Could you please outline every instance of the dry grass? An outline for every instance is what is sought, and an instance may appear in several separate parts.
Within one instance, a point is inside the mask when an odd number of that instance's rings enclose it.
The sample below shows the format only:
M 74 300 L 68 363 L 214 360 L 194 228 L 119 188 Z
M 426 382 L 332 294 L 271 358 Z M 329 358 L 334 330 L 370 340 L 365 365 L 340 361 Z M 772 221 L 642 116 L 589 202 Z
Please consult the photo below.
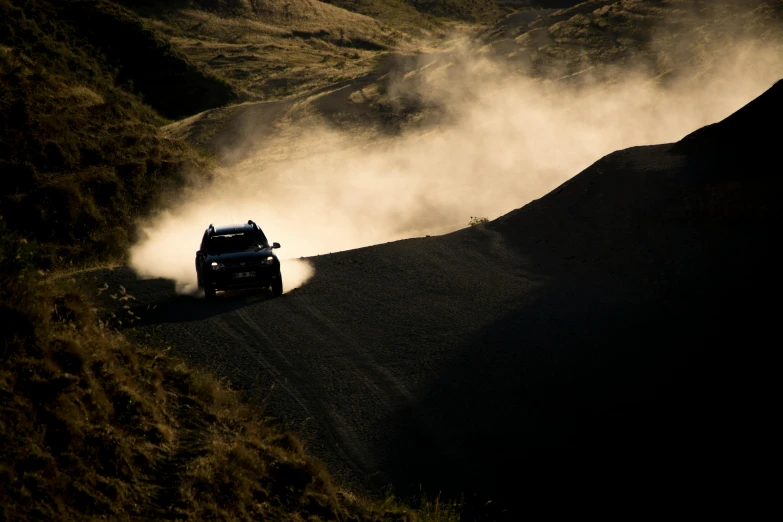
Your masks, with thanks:
M 125 0 L 125 4 L 134 8 L 144 17 L 149 27 L 167 36 L 173 44 L 193 61 L 225 78 L 243 93 L 244 100 L 274 100 L 308 92 L 370 72 L 387 51 L 412 52 L 427 42 L 438 41 L 454 31 L 450 18 L 489 22 L 500 14 L 492 1 L 470 2 L 462 0 L 414 1 L 393 0 L 335 1 L 328 3 L 304 0 L 251 2 L 231 1 L 201 1 L 181 2 L 165 7 L 155 6 L 143 1 Z
M 407 34 L 415 36 L 430 36 L 438 33 L 442 30 L 441 21 L 431 15 L 417 10 L 413 3 L 406 0 L 325 0 L 325 2 L 353 12 L 359 13 L 378 20 Z
M 266 2 L 253 9 L 225 8 L 217 10 L 195 9 L 168 9 L 152 13 L 143 11 L 150 27 L 168 36 L 173 44 L 191 59 L 225 78 L 244 94 L 244 100 L 263 100 L 284 98 L 366 73 L 373 68 L 379 55 L 396 45 L 401 36 L 400 32 L 371 18 L 319 2 Z
M 124 93 L 110 90 L 106 91 L 76 83 L 70 78 L 53 74 L 18 50 L 0 52 L 0 111 L 4 117 L 0 167 L 12 182 L 6 186 L 0 199 L 0 208 L 13 227 L 25 233 L 44 247 L 38 251 L 48 266 L 91 259 L 121 259 L 129 243 L 129 222 L 156 203 L 160 194 L 182 185 L 184 171 L 203 169 L 203 162 L 182 143 L 160 136 L 155 124 L 157 116 Z
M 312 23 L 295 24 L 296 29 L 285 29 L 250 19 L 221 17 L 200 11 L 177 12 L 176 20 L 151 22 L 153 26 L 169 34 L 173 43 L 193 60 L 216 71 L 235 85 L 244 93 L 246 100 L 263 100 L 283 98 L 366 73 L 373 68 L 379 55 L 392 41 L 381 31 L 349 31 Z M 172 32 L 172 23 L 192 29 Z

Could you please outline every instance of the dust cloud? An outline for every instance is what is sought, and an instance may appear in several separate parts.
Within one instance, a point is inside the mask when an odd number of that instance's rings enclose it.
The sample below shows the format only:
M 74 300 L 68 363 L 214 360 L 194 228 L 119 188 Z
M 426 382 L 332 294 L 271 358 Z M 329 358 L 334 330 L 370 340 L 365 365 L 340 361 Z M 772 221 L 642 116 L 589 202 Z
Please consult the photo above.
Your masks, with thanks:
M 627 147 L 676 141 L 696 129 L 726 117 L 770 87 L 783 73 L 783 58 L 777 50 L 750 43 L 714 59 L 710 68 L 688 80 L 663 84 L 641 73 L 625 72 L 620 82 L 572 85 L 567 82 L 545 82 L 509 71 L 504 62 L 482 57 L 465 46 L 428 62 L 387 87 L 388 97 L 418 97 L 424 107 L 437 107 L 439 124 L 411 125 L 392 137 L 373 130 L 372 126 L 338 127 L 318 113 L 316 97 L 293 106 L 288 117 L 275 122 L 275 136 L 254 142 L 245 161 L 219 170 L 213 183 L 203 189 L 191 189 L 180 204 L 155 216 L 142 227 L 142 238 L 131 251 L 131 265 L 141 277 L 161 277 L 176 280 L 180 291 L 192 291 L 195 286 L 194 254 L 206 226 L 257 221 L 271 241 L 279 241 L 285 291 L 304 285 L 314 272 L 306 257 L 407 238 L 445 233 L 466 227 L 471 216 L 496 218 L 545 194 L 608 153 Z M 361 94 L 373 95 L 371 87 Z

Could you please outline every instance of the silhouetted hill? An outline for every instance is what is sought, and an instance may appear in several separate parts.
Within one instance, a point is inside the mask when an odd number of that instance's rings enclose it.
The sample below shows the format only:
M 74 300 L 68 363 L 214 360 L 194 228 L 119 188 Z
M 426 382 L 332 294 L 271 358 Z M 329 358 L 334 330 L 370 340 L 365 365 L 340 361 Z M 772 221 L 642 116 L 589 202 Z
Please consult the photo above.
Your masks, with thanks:
M 719 171 L 724 171 L 729 168 L 736 169 L 735 176 L 745 176 L 764 175 L 771 171 L 779 170 L 779 163 L 774 153 L 783 132 L 781 128 L 783 115 L 783 82 L 778 82 L 769 90 L 741 110 L 728 117 L 724 121 L 702 128 L 687 136 L 674 146 L 673 152 L 693 157 L 701 157 Z
M 779 123 L 783 117 L 783 83 L 779 82 L 762 96 L 722 122 L 697 131 L 676 144 L 634 148 L 609 155 L 546 196 L 487 225 L 504 236 L 547 282 L 535 305 L 522 306 L 479 335 L 472 344 L 483 347 L 465 366 L 474 375 L 503 362 L 510 380 L 499 385 L 491 378 L 474 383 L 469 394 L 490 386 L 493 391 L 465 397 L 472 411 L 504 396 L 513 418 L 491 420 L 478 430 L 462 424 L 456 414 L 440 414 L 452 419 L 451 430 L 466 430 L 462 440 L 493 433 L 482 442 L 493 447 L 475 469 L 478 476 L 494 476 L 511 467 L 520 474 L 514 489 L 497 481 L 495 495 L 514 498 L 521 490 L 550 497 L 558 492 L 585 495 L 598 494 L 599 505 L 611 490 L 618 504 L 652 501 L 660 493 L 658 507 L 680 503 L 696 510 L 699 502 L 720 501 L 724 509 L 743 510 L 750 495 L 768 490 L 769 484 L 755 472 L 754 459 L 764 459 L 772 446 L 770 342 L 777 334 L 775 307 L 767 300 L 781 292 L 776 238 L 783 225 L 778 199 L 782 186 L 776 148 L 781 136 Z M 448 386 L 438 397 L 464 394 Z

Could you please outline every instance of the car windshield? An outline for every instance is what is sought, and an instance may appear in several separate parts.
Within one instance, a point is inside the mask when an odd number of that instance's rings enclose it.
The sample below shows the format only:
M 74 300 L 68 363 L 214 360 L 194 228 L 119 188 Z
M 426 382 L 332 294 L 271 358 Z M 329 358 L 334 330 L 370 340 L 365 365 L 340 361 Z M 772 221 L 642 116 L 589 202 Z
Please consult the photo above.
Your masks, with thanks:
M 267 246 L 266 238 L 262 234 L 255 232 L 249 232 L 213 236 L 209 239 L 208 252 L 216 254 L 234 252 L 238 252 Z

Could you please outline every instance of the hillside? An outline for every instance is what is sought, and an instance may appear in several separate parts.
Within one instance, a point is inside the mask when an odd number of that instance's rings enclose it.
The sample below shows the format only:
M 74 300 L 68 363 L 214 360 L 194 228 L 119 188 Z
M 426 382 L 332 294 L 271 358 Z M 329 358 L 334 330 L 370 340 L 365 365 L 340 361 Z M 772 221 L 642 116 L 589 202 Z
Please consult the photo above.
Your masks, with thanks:
M 403 34 L 378 20 L 317 1 L 292 1 L 240 2 L 195 1 L 165 4 L 135 0 L 125 0 L 125 4 L 134 9 L 148 25 L 167 37 L 172 45 L 193 61 L 223 77 L 239 91 L 245 100 L 264 100 L 284 98 L 358 76 L 371 70 L 384 52 L 398 45 L 404 46 Z
M 133 238 L 129 223 L 149 211 L 167 194 L 182 187 L 188 174 L 203 178 L 207 173 L 206 162 L 182 142 L 163 137 L 157 128 L 165 121 L 162 116 L 179 117 L 229 103 L 238 97 L 229 85 L 189 61 L 141 23 L 133 14 L 107 2 L 4 1 L 0 3 L 0 167 L 9 182 L 4 185 L 0 199 L 0 213 L 12 228 L 38 244 L 37 254 L 45 266 L 122 258 Z
M 612 153 L 545 196 L 494 221 L 437 237 L 423 237 L 310 258 L 316 276 L 306 285 L 277 300 L 246 292 L 223 295 L 208 307 L 196 297 L 176 294 L 171 280 L 138 281 L 130 269 L 92 271 L 93 287 L 125 288 L 137 298 L 130 310 L 143 318 L 127 330 L 175 346 L 187 360 L 218 369 L 241 388 L 269 390 L 269 413 L 298 427 L 310 448 L 345 480 L 393 487 L 404 496 L 420 490 L 465 499 L 468 519 L 517 520 L 527 515 L 584 509 L 617 512 L 649 505 L 653 511 L 742 512 L 761 508 L 771 485 L 753 466 L 775 444 L 770 425 L 772 355 L 764 339 L 774 334 L 774 310 L 765 306 L 768 295 L 777 293 L 775 232 L 783 225 L 776 201 L 781 181 L 776 171 L 760 167 L 774 161 L 777 122 L 783 115 L 783 82 L 731 116 L 674 144 L 637 147 Z M 762 503 L 748 506 L 758 492 Z
M 524 96 L 564 96 L 570 101 L 581 86 L 595 105 L 607 108 L 611 99 L 597 96 L 602 81 L 616 89 L 622 99 L 632 91 L 638 91 L 637 101 L 648 100 L 650 105 L 672 96 L 682 96 L 688 114 L 718 98 L 748 100 L 741 92 L 762 76 L 764 85 L 779 74 L 779 56 L 783 55 L 782 8 L 775 2 L 732 4 L 731 8 L 714 4 L 689 12 L 677 0 L 661 4 L 644 0 L 611 4 L 595 0 L 560 10 L 524 10 L 508 16 L 489 29 L 479 29 L 473 41 L 385 51 L 375 52 L 362 73 L 335 83 L 303 84 L 284 99 L 266 99 L 206 112 L 167 126 L 165 131 L 213 154 L 221 166 L 232 166 L 249 157 L 267 155 L 282 159 L 305 142 L 313 129 L 330 129 L 388 143 L 387 139 L 437 129 L 474 109 L 473 103 L 491 105 L 491 95 L 516 99 L 506 114 L 486 114 L 488 118 L 510 119 L 514 111 L 525 112 Z M 655 128 L 658 118 L 652 115 L 644 127 Z M 595 18 L 596 28 L 585 29 L 584 22 Z M 686 132 L 711 120 L 707 118 L 694 123 Z M 754 87 L 748 96 L 756 96 L 761 89 Z M 590 112 L 584 107 L 575 107 L 576 113 Z M 261 78 L 256 83 L 271 81 Z M 285 140 L 269 139 L 285 136 Z

